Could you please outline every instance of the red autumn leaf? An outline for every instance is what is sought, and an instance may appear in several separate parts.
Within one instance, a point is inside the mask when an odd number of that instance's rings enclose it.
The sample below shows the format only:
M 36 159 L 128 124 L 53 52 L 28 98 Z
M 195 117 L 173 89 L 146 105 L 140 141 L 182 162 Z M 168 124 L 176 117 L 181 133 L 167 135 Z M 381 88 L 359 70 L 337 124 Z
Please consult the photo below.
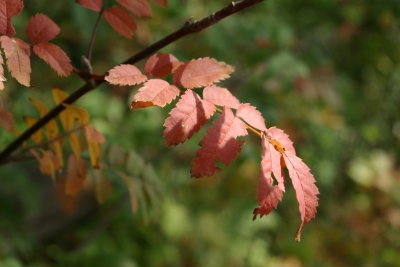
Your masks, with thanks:
M 263 132 L 262 137 L 262 158 L 260 170 L 261 170 L 257 192 L 257 198 L 259 205 L 253 212 L 253 221 L 258 214 L 262 217 L 269 214 L 272 210 L 277 207 L 278 203 L 282 198 L 284 190 L 279 185 L 274 187 L 272 176 L 271 177 L 272 168 L 276 162 L 273 162 L 270 144 L 269 145 L 268 141 Z M 276 151 L 275 150 L 272 146 L 272 150 Z M 278 166 L 280 164 L 278 161 Z
M 3 59 L 1 52 L 1 49 L 0 51 L 0 90 L 3 90 L 4 89 L 4 85 L 3 82 L 7 80 L 6 79 L 4 76 Z
M 3 109 L 0 109 L 0 126 L 1 126 L 6 130 L 9 132 L 10 132 L 13 130 L 15 121 L 12 114 L 8 111 Z
M 26 27 L 26 33 L 28 38 L 35 44 L 41 43 L 45 43 L 54 38 L 60 31 L 60 29 L 50 18 L 43 14 L 36 14 L 35 16 L 31 18 Z
M 0 0 L 0 34 L 4 34 L 11 37 L 11 36 L 15 35 L 15 30 L 12 25 L 11 22 L 11 18 L 19 14 L 23 8 L 24 6 L 22 1 L 18 0 Z
M 148 75 L 155 77 L 160 78 L 172 73 L 183 63 L 181 62 L 175 57 L 171 54 L 161 53 L 157 53 L 150 57 L 146 62 L 144 68 L 145 73 Z
M 318 199 L 316 195 L 320 193 L 315 185 L 315 180 L 313 176 L 310 172 L 310 170 L 304 162 L 294 154 L 288 151 L 284 153 L 285 163 L 287 167 L 294 188 L 296 192 L 296 196 L 299 203 L 299 209 L 301 217 L 301 223 L 299 228 L 294 239 L 298 242 L 300 242 L 300 237 L 302 229 L 306 223 L 315 217 L 316 212 L 316 208 L 318 205 Z
M 90 142 L 97 143 L 101 143 L 105 142 L 105 139 L 103 135 L 96 129 L 93 126 L 89 124 L 90 125 L 85 126 L 85 128 L 87 139 Z
M 79 163 L 73 154 L 72 153 L 69 157 L 68 165 L 67 170 L 66 182 L 65 191 L 66 195 L 68 195 L 75 196 L 81 189 L 83 185 L 84 180 L 86 176 L 87 168 L 85 161 L 79 159 Z
M 168 4 L 167 0 L 153 0 L 154 3 L 159 4 L 157 5 L 161 8 L 167 7 L 168 5 Z
M 186 139 L 190 139 L 193 136 L 194 132 L 198 132 L 201 126 L 203 126 L 212 115 L 214 113 L 215 109 L 214 105 L 209 102 L 202 100 L 198 94 L 191 90 L 187 90 L 178 102 L 175 108 L 171 110 L 170 115 L 165 121 L 164 125 L 166 128 L 163 135 L 166 140 L 166 146 L 177 145 L 184 142 Z
M 171 85 L 167 82 L 163 80 L 157 79 L 151 79 L 146 82 L 139 90 L 137 94 L 134 96 L 134 100 L 131 105 L 131 110 L 151 106 L 158 106 L 163 107 L 168 104 L 180 94 L 180 90 L 175 86 Z
M 265 121 L 261 114 L 255 107 L 250 105 L 251 104 L 245 103 L 247 104 L 241 104 L 238 108 L 236 114 L 236 116 L 241 118 L 249 124 L 250 126 L 262 131 L 266 131 Z
M 53 44 L 49 43 L 39 43 L 34 45 L 33 49 L 34 53 L 46 62 L 55 71 L 56 71 L 59 76 L 68 76 L 72 70 L 72 66 L 69 58 L 64 51 L 57 46 Z
M 11 38 L 5 35 L 0 37 L 0 41 L 6 57 L 7 59 L 7 65 L 8 69 L 13 77 L 21 84 L 30 87 L 30 75 L 31 71 L 30 62 L 30 48 L 28 44 L 21 40 L 16 38 Z
M 100 11 L 102 6 L 102 0 L 76 0 L 77 3 L 80 4 L 86 8 L 95 11 Z
M 117 0 L 117 2 L 126 8 L 134 14 L 140 17 L 150 18 L 153 17 L 152 10 L 150 5 L 147 0 Z
M 222 62 L 218 62 L 214 59 L 210 58 L 200 58 L 202 59 L 192 60 L 183 64 L 176 69 L 173 76 L 173 83 L 177 85 L 188 89 L 201 87 L 206 86 L 224 79 L 228 78 L 230 73 L 232 73 L 234 69 L 233 67 Z
M 134 85 L 145 82 L 147 80 L 147 76 L 143 75 L 138 68 L 132 65 L 124 64 L 117 66 L 110 70 L 108 75 L 104 79 L 110 83 L 110 84 L 127 85 Z
M 203 91 L 203 99 L 208 101 L 218 106 L 224 106 L 232 108 L 238 108 L 241 102 L 226 89 L 214 85 L 208 86 L 207 86 Z
M 201 140 L 200 144 L 201 148 L 196 151 L 196 155 L 192 162 L 191 177 L 199 178 L 205 176 L 210 176 L 221 169 L 215 166 L 216 160 L 219 159 L 227 166 L 229 165 L 231 159 L 235 159 L 237 153 L 241 151 L 241 147 L 246 141 L 237 141 L 235 137 L 247 135 L 246 125 L 239 118 L 235 117 L 231 109 L 226 107 L 224 107 L 221 115 L 207 131 L 207 135 Z
M 137 25 L 135 20 L 133 16 L 125 9 L 119 6 L 114 6 L 105 10 L 104 15 L 107 21 L 112 27 L 115 30 L 120 34 L 129 39 L 131 39 L 133 35 L 134 35 L 137 28 Z

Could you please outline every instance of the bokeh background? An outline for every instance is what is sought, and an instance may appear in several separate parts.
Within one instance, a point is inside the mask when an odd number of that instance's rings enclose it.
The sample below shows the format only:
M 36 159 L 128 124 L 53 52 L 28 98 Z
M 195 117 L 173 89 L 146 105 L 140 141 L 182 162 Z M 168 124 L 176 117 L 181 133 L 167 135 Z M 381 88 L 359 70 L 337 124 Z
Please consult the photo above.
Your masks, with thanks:
M 261 148 L 257 136 L 250 136 L 237 159 L 212 178 L 190 179 L 190 164 L 204 130 L 181 146 L 166 148 L 162 137 L 164 120 L 172 107 L 129 111 L 130 100 L 138 87 L 113 87 L 104 85 L 83 97 L 76 104 L 90 111 L 92 124 L 106 136 L 102 160 L 109 168 L 89 175 L 86 188 L 74 199 L 65 197 L 52 185 L 50 177 L 39 172 L 38 163 L 31 159 L 0 166 L 0 266 L 119 266 L 124 267 L 149 266 L 286 266 L 399 266 L 400 254 L 400 2 L 396 0 L 377 1 L 373 0 L 268 0 L 228 18 L 200 33 L 186 37 L 161 50 L 173 54 L 182 61 L 203 57 L 212 57 L 237 67 L 232 77 L 222 83 L 242 101 L 256 106 L 264 115 L 268 127 L 275 125 L 289 134 L 299 155 L 312 170 L 321 194 L 317 216 L 304 227 L 301 243 L 294 242 L 294 235 L 300 223 L 297 200 L 289 182 L 287 191 L 277 209 L 266 217 L 252 221 L 252 210 L 257 207 L 256 194 Z M 171 0 L 167 9 L 161 9 L 154 5 L 154 19 L 148 20 L 138 19 L 139 28 L 136 37 L 129 41 L 117 34 L 103 20 L 96 38 L 92 61 L 94 72 L 103 73 L 145 47 L 177 29 L 189 18 L 199 19 L 227 5 L 231 1 L 213 0 Z M 61 27 L 61 32 L 53 41 L 69 55 L 74 66 L 79 67 L 81 55 L 86 53 L 97 13 L 83 8 L 71 0 L 47 1 L 31 0 L 24 2 L 25 8 L 13 21 L 19 38 L 27 40 L 24 29 L 29 18 L 36 13 L 45 13 Z M 24 130 L 23 114 L 38 115 L 27 98 L 40 99 L 52 108 L 51 87 L 56 84 L 71 94 L 83 84 L 77 77 L 59 78 L 44 62 L 32 55 L 32 89 L 20 87 L 6 72 L 6 88 L 0 95 L 3 106 L 14 114 L 17 129 Z M 104 191 L 112 188 L 108 198 L 97 201 L 91 186 L 100 175 Z M 0 129 L 0 150 L 16 137 Z M 135 195 L 139 204 L 138 212 L 132 213 L 130 196 Z

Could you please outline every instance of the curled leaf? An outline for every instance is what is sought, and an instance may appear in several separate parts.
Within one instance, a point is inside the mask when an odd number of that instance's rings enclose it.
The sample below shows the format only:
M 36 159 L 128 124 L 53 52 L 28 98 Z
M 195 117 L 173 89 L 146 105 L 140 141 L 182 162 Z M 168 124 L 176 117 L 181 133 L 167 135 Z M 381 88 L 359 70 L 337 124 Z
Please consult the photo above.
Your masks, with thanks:
M 146 82 L 139 90 L 137 94 L 134 96 L 134 100 L 131 106 L 131 110 L 151 106 L 158 106 L 163 107 L 168 104 L 180 94 L 180 90 L 175 86 L 171 85 L 167 82 L 163 80 L 157 79 L 151 79 Z

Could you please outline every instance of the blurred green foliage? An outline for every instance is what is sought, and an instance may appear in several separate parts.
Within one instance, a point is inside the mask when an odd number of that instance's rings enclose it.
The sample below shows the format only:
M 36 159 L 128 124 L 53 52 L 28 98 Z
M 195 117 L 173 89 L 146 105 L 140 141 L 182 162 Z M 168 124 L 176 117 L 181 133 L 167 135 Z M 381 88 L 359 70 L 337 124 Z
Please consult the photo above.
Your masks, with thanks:
M 0 266 L 222 266 L 397 266 L 400 261 L 400 97 L 400 5 L 398 1 L 346 0 L 315 1 L 268 0 L 227 18 L 206 30 L 178 41 L 161 51 L 175 54 L 181 61 L 201 57 L 212 57 L 237 67 L 231 79 L 222 82 L 243 102 L 249 102 L 262 112 L 268 126 L 276 125 L 290 135 L 300 156 L 311 168 L 321 193 L 317 217 L 305 226 L 300 244 L 294 242 L 294 235 L 300 222 L 295 194 L 289 185 L 282 202 L 268 217 L 252 221 L 252 211 L 257 205 L 256 194 L 261 148 L 256 137 L 250 136 L 237 160 L 213 177 L 194 180 L 189 178 L 190 163 L 204 130 L 183 145 L 166 149 L 162 138 L 163 122 L 171 107 L 129 111 L 129 105 L 136 88 L 103 86 L 88 94 L 76 103 L 89 110 L 92 122 L 107 138 L 106 153 L 114 145 L 124 148 L 113 154 L 135 153 L 139 159 L 108 170 L 105 174 L 113 183 L 112 193 L 106 202 L 98 206 L 93 199 L 76 203 L 86 212 L 77 218 L 70 214 L 62 219 L 61 227 L 51 231 L 55 218 L 51 216 L 54 206 L 54 190 L 50 178 L 39 173 L 37 163 L 30 161 L 8 164 L 0 167 Z M 140 20 L 136 39 L 126 40 L 117 34 L 103 20 L 96 38 L 92 61 L 95 73 L 103 73 L 131 55 L 177 29 L 190 17 L 199 19 L 225 6 L 230 1 L 192 0 L 184 1 L 170 0 L 170 6 L 164 10 L 154 6 L 154 19 Z M 25 10 L 13 20 L 19 38 L 25 39 L 24 28 L 29 17 L 39 12 L 46 14 L 61 27 L 61 34 L 53 41 L 64 49 L 77 68 L 88 44 L 97 14 L 69 1 L 32 1 L 25 1 Z M 32 56 L 32 82 L 34 89 L 22 88 L 6 73 L 8 81 L 1 97 L 5 107 L 14 114 L 17 129 L 26 129 L 21 116 L 36 113 L 28 101 L 29 97 L 44 101 L 50 108 L 53 104 L 50 90 L 54 83 L 71 93 L 83 83 L 76 77 L 60 78 L 36 57 Z M 126 171 L 143 190 L 137 189 L 141 206 L 136 214 L 132 214 L 127 187 L 117 172 Z M 150 171 L 139 175 L 132 167 L 140 158 Z M 15 137 L 2 131 L 0 135 L 0 150 Z M 109 154 L 105 153 L 104 161 L 112 161 Z

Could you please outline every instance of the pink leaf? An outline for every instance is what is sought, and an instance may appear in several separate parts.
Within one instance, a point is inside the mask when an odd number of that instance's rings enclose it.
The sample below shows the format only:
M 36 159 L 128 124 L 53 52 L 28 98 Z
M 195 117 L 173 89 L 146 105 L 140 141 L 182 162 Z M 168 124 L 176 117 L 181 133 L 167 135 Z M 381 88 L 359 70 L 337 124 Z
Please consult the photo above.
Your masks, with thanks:
M 12 114 L 8 111 L 3 109 L 0 109 L 0 126 L 1 126 L 6 130 L 9 132 L 10 132 L 13 130 L 15 121 Z
M 283 191 L 279 186 L 273 186 L 273 181 L 271 175 L 272 167 L 274 163 L 271 156 L 271 149 L 268 142 L 263 133 L 262 136 L 262 153 L 261 170 L 257 192 L 257 200 L 259 201 L 259 205 L 253 212 L 253 221 L 258 214 L 262 217 L 269 214 L 272 210 L 277 207 L 279 201 L 282 199 Z M 275 149 L 272 147 L 273 151 Z
M 206 101 L 201 100 L 200 96 L 191 90 L 187 90 L 178 102 L 175 108 L 171 110 L 170 115 L 165 121 L 164 125 L 166 128 L 163 135 L 166 140 L 166 146 L 177 145 L 192 137 L 194 133 L 199 131 L 200 127 L 204 125 L 209 118 L 211 117 L 215 110 L 214 105 Z
M 218 106 L 224 106 L 232 108 L 238 108 L 241 102 L 226 89 L 214 85 L 208 86 L 207 86 L 203 91 L 203 99 L 208 101 Z
M 134 109 L 156 105 L 157 106 L 163 107 L 168 104 L 180 94 L 180 90 L 176 87 L 163 80 L 157 79 L 151 79 L 146 82 L 143 87 L 140 88 L 138 92 L 134 97 L 134 101 L 133 101 L 131 106 L 131 110 Z
M 77 3 L 82 5 L 82 6 L 86 8 L 97 12 L 101 10 L 102 4 L 102 0 L 76 0 Z
M 315 185 L 315 180 L 313 176 L 310 172 L 310 170 L 304 162 L 294 154 L 289 151 L 287 151 L 284 155 L 285 162 L 296 193 L 296 196 L 299 203 L 299 209 L 301 217 L 301 223 L 299 228 L 294 239 L 298 242 L 300 242 L 300 237 L 302 229 L 306 223 L 315 217 L 316 212 L 316 208 L 318 205 L 318 199 L 316 195 L 320 193 Z
M 119 3 L 130 11 L 134 14 L 140 17 L 149 18 L 153 17 L 152 10 L 150 5 L 147 0 L 117 0 L 118 4 Z
M 231 159 L 235 159 L 237 153 L 241 151 L 241 147 L 245 142 L 236 140 L 236 137 L 247 135 L 246 125 L 241 120 L 235 116 L 230 108 L 224 107 L 221 115 L 207 131 L 207 135 L 201 140 L 200 144 L 201 148 L 196 151 L 196 155 L 192 162 L 191 177 L 199 178 L 205 176 L 212 176 L 215 172 L 220 170 L 215 164 L 217 159 L 220 159 L 227 167 L 229 164 Z
M 72 153 L 69 157 L 66 180 L 66 189 L 65 193 L 68 195 L 75 196 L 81 189 L 83 185 L 84 180 L 86 176 L 87 168 L 85 161 L 81 160 L 80 158 L 79 163 L 73 154 Z
M 104 79 L 110 83 L 110 84 L 127 85 L 134 85 L 145 82 L 147 80 L 147 76 L 143 75 L 138 68 L 132 65 L 127 64 L 124 64 L 117 66 L 110 70 L 108 75 Z
M 144 68 L 145 73 L 154 77 L 160 78 L 172 73 L 183 63 L 178 60 L 178 59 L 171 54 L 159 53 L 157 53 L 150 57 L 146 62 Z
M 266 131 L 267 129 L 265 125 L 265 121 L 261 114 L 255 107 L 250 105 L 251 104 L 245 103 L 247 104 L 241 104 L 237 110 L 236 116 L 241 118 L 249 124 L 250 126 L 262 131 Z
M 128 11 L 123 8 L 119 6 L 114 6 L 105 10 L 104 15 L 107 21 L 112 27 L 115 30 L 120 34 L 129 39 L 134 35 L 137 28 L 137 26 L 136 22 L 134 18 Z
M 105 142 L 105 139 L 103 135 L 96 129 L 91 125 L 89 123 L 85 128 L 87 139 L 89 142 L 96 143 L 101 143 Z
M 63 50 L 62 50 L 57 46 L 53 44 L 49 43 L 39 43 L 34 45 L 33 49 L 34 53 L 38 55 L 42 59 L 55 71 L 56 71 L 59 76 L 68 76 L 72 70 L 72 65 L 70 64 L 70 60 Z
M 7 36 L 1 36 L 0 41 L 6 57 L 7 59 L 7 65 L 8 69 L 13 77 L 21 84 L 30 87 L 30 75 L 31 71 L 30 62 L 30 48 L 28 44 L 21 40 L 16 38 L 11 38 Z
M 214 59 L 210 58 L 201 58 L 203 59 L 192 60 L 183 64 L 176 69 L 173 76 L 173 83 L 177 85 L 188 89 L 201 87 L 206 86 L 224 79 L 228 78 L 230 73 L 232 73 L 234 69 L 233 67 L 222 62 L 218 62 Z
M 167 0 L 153 0 L 154 3 L 159 4 L 157 5 L 161 8 L 167 7 L 168 5 L 168 4 Z
M 26 33 L 28 38 L 35 44 L 41 43 L 45 43 L 54 38 L 60 31 L 60 29 L 50 18 L 43 14 L 38 14 L 31 18 L 26 27 Z
M 15 35 L 15 31 L 11 23 L 11 18 L 18 15 L 20 13 L 24 6 L 22 1 L 18 0 L 0 0 L 0 34 L 4 34 L 11 37 L 11 36 Z
M 289 138 L 287 134 L 285 134 L 283 130 L 279 129 L 274 126 L 268 129 L 266 135 L 269 139 L 278 141 L 284 148 L 285 151 L 288 151 L 294 154 L 296 154 L 295 150 L 293 146 L 293 143 Z M 274 145 L 277 145 L 273 142 L 269 141 Z M 276 148 L 279 152 L 279 148 L 276 147 Z

